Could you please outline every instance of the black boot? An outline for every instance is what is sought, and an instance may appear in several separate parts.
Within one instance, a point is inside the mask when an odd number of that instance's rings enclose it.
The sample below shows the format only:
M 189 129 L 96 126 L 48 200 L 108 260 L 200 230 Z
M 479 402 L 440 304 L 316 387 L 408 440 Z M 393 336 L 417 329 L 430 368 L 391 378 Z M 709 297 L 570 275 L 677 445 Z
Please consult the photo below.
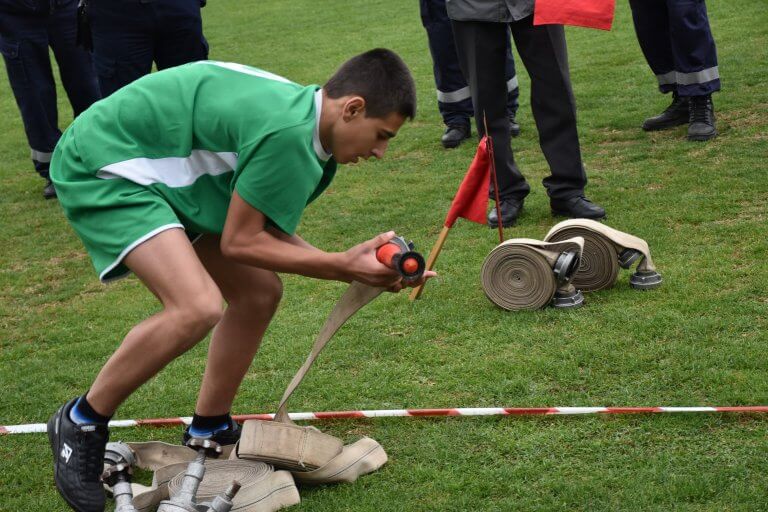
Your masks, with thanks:
M 715 115 L 711 95 L 706 95 L 702 96 L 694 96 L 690 98 L 689 107 L 689 124 L 687 136 L 688 140 L 693 141 L 705 141 L 714 138 L 718 133 L 715 126 Z
M 509 121 L 510 125 L 510 129 L 511 137 L 515 137 L 519 136 L 520 132 L 520 125 L 516 121 L 516 113 L 510 112 L 508 116 Z
M 448 125 L 441 139 L 442 146 L 446 148 L 453 148 L 457 147 L 465 140 L 471 136 L 471 129 L 469 124 Z
M 507 199 L 500 199 L 499 206 L 502 218 L 502 227 L 510 227 L 514 225 L 523 207 L 523 199 L 518 199 L 511 198 Z M 492 228 L 498 228 L 498 216 L 495 204 L 487 216 L 488 226 Z
M 689 98 L 678 96 L 676 92 L 673 92 L 673 100 L 670 106 L 658 115 L 647 119 L 643 122 L 642 129 L 645 131 L 652 131 L 663 130 L 688 123 L 689 119 Z
M 564 200 L 560 200 L 550 199 L 552 214 L 556 216 L 563 216 L 571 218 L 604 219 L 606 215 L 605 209 L 598 205 L 593 203 L 583 196 L 577 196 Z
M 42 191 L 42 194 L 45 199 L 52 199 L 58 197 L 54 185 L 50 179 L 46 179 L 46 183 Z

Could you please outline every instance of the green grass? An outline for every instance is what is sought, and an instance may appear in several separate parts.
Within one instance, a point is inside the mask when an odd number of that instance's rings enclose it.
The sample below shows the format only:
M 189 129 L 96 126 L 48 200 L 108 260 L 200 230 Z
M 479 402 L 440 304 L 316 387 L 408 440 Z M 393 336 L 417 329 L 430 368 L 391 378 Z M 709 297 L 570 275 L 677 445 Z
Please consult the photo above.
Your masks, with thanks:
M 635 40 L 627 3 L 620 0 L 613 32 L 568 29 L 572 78 L 578 105 L 582 148 L 590 180 L 588 195 L 609 210 L 609 225 L 647 239 L 666 283 L 658 290 L 641 294 L 630 289 L 625 271 L 614 289 L 587 296 L 587 305 L 578 311 L 503 312 L 487 301 L 478 283 L 483 258 L 497 244 L 496 232 L 462 221 L 454 228 L 438 263 L 439 275 L 418 303 L 409 303 L 404 294 L 384 296 L 355 316 L 334 339 L 291 402 L 293 410 L 476 406 L 640 405 L 743 405 L 768 403 L 768 247 L 766 243 L 768 128 L 768 7 L 764 0 L 708 1 L 724 89 L 715 97 L 720 137 L 705 144 L 686 143 L 683 128 L 649 135 L 638 129 L 643 118 L 666 107 Z M 382 470 L 355 483 L 303 491 L 299 510 L 325 511 L 362 510 L 689 511 L 768 510 L 768 417 L 757 415 L 397 419 L 328 422 L 322 428 L 349 441 L 366 434 L 382 442 L 391 460 Z M 396 229 L 428 252 L 474 149 L 471 144 L 446 152 L 438 144 L 442 126 L 436 109 L 430 59 L 416 1 L 396 0 L 218 2 L 203 10 L 212 58 L 254 64 L 304 83 L 321 83 L 346 57 L 375 46 L 391 47 L 403 56 L 416 76 L 420 105 L 418 120 L 403 127 L 384 160 L 342 169 L 328 193 L 307 211 L 299 232 L 326 250 L 342 250 L 387 229 Z M 130 327 L 159 307 L 135 279 L 100 286 L 82 247 L 55 202 L 44 202 L 30 165 L 22 126 L 7 81 L 0 83 L 0 114 L 5 124 L 0 139 L 0 384 L 0 425 L 44 421 L 62 402 L 83 391 Z M 272 410 L 344 285 L 285 276 L 285 298 L 235 404 L 235 414 Z M 65 510 L 53 487 L 49 450 L 44 435 L 0 436 L 0 511 Z M 191 415 L 204 363 L 207 343 L 202 343 L 137 392 L 117 413 L 122 418 Z M 548 171 L 538 146 L 528 101 L 529 82 L 520 64 L 522 134 L 513 144 L 520 167 L 533 186 L 522 219 L 507 235 L 541 238 L 553 223 L 541 181 Z M 115 429 L 112 439 L 177 441 L 178 429 Z M 65 122 L 72 116 L 62 94 L 60 104 Z

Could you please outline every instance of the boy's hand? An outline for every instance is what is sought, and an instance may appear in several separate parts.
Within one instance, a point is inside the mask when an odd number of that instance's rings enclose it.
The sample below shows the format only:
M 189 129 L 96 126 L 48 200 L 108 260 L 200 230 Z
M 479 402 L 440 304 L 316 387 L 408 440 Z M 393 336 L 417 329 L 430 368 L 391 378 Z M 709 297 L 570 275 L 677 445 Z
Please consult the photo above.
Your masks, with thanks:
M 381 234 L 372 239 L 352 247 L 343 253 L 343 274 L 351 280 L 357 281 L 372 286 L 389 288 L 396 286 L 401 280 L 399 273 L 378 261 L 376 257 L 376 249 L 390 240 L 396 235 L 393 231 Z
M 394 230 L 381 234 L 372 239 L 352 247 L 344 253 L 345 267 L 350 279 L 372 286 L 384 287 L 391 292 L 397 292 L 408 286 L 414 287 L 420 285 L 428 278 L 436 276 L 434 271 L 426 271 L 420 280 L 409 282 L 405 282 L 397 271 L 388 267 L 376 259 L 376 250 L 396 236 Z

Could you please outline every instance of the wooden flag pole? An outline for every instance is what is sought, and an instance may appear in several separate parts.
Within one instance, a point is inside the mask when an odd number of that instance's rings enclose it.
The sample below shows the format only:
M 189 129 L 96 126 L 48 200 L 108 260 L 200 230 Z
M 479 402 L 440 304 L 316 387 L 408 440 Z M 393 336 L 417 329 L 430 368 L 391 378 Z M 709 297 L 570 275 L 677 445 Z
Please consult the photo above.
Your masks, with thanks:
M 502 217 L 500 209 L 500 202 L 494 155 L 493 148 L 493 143 L 492 139 L 488 133 L 487 121 L 485 111 L 483 111 L 483 120 L 487 146 L 489 155 L 491 169 L 491 173 L 494 185 L 495 205 L 497 216 L 497 222 L 499 234 L 499 243 L 504 243 L 503 226 Z
M 451 227 L 443 226 L 438 238 L 431 251 L 427 259 L 426 266 L 426 270 L 432 270 L 438 256 L 441 250 L 450 230 Z M 409 296 L 409 300 L 413 301 L 419 298 L 426 283 L 425 282 L 413 289 Z

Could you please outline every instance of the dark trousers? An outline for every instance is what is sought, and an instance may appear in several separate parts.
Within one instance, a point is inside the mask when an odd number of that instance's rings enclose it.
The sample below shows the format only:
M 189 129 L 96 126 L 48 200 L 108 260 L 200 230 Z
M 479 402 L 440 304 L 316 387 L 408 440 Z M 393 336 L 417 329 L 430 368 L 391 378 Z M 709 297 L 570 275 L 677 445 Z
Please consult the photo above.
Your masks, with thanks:
M 127 84 L 149 73 L 154 60 L 158 70 L 208 58 L 208 45 L 203 35 L 199 0 L 159 0 L 155 1 L 123 0 L 91 0 L 88 10 L 92 34 L 94 60 L 102 93 L 105 97 Z
M 76 0 L 63 0 L 56 3 L 53 11 L 49 15 L 21 14 L 0 12 L 0 45 L 11 87 L 20 111 L 35 168 L 42 177 L 47 178 L 51 154 L 61 135 L 58 125 L 57 96 L 55 83 L 49 56 L 49 46 L 52 50 L 59 67 L 61 81 L 76 116 L 100 98 L 99 90 L 90 55 L 75 45 L 76 33 Z
M 694 96 L 705 95 L 720 90 L 720 81 L 715 43 L 711 31 L 704 0 L 630 0 L 635 29 L 640 46 L 650 67 L 658 80 L 660 90 L 664 93 L 675 91 L 681 96 Z
M 533 116 L 538 129 L 540 146 L 549 165 L 551 174 L 542 181 L 551 199 L 563 200 L 582 194 L 587 180 L 582 162 L 576 123 L 576 109 L 570 82 L 566 45 L 563 27 L 558 25 L 533 26 L 531 16 L 508 25 L 503 23 L 464 21 L 452 21 L 461 67 L 469 82 L 475 109 L 476 123 L 481 136 L 484 134 L 482 116 L 484 111 L 487 118 L 489 136 L 493 139 L 500 198 L 522 199 L 529 193 L 530 187 L 516 165 L 510 145 L 510 127 L 505 115 L 505 91 L 504 70 L 507 31 L 511 30 L 518 52 L 531 79 L 531 104 Z
M 427 33 L 429 47 L 433 62 L 433 70 L 437 91 L 439 111 L 446 125 L 466 125 L 474 114 L 470 90 L 459 63 L 451 23 L 448 17 L 445 0 L 420 0 L 420 10 L 422 23 Z M 505 65 L 505 75 L 507 91 L 507 111 L 513 118 L 517 113 L 519 92 L 514 61 L 508 35 L 507 40 L 507 55 Z

